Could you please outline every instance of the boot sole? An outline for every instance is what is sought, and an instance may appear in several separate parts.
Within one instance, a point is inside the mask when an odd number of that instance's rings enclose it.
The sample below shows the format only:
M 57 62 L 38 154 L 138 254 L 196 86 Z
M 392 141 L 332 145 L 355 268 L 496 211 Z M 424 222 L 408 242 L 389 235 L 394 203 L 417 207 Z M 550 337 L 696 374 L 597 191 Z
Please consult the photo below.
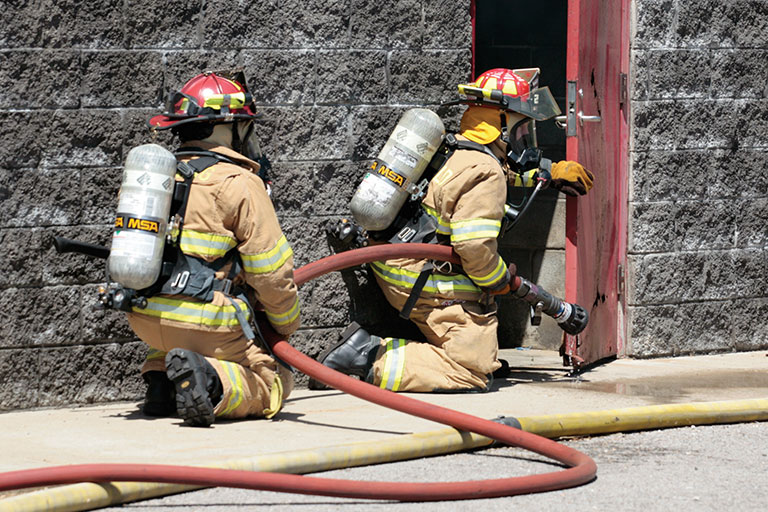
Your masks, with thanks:
M 318 356 L 317 361 L 322 364 L 331 352 L 335 350 L 345 343 L 349 337 L 361 327 L 357 322 L 352 322 L 343 332 L 339 338 L 339 341 L 333 345 L 327 348 Z M 334 389 L 329 386 L 315 379 L 310 377 L 308 384 L 308 388 L 311 390 L 323 390 Z
M 176 409 L 179 416 L 183 419 L 185 424 L 198 427 L 208 427 L 215 421 L 214 408 L 204 383 L 196 377 L 193 365 L 189 360 L 187 352 L 183 350 L 175 349 L 169 352 L 166 358 L 167 375 L 174 384 L 176 391 Z

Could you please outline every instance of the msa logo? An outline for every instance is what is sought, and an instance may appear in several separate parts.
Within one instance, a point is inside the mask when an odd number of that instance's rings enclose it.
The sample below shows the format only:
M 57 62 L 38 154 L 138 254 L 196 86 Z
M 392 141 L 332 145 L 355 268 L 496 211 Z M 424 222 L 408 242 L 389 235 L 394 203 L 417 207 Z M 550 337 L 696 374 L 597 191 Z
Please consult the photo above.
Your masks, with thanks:
M 400 187 L 405 187 L 405 177 L 392 170 L 382 163 L 375 160 L 371 165 L 371 169 L 377 173 Z
M 159 233 L 159 223 L 155 221 L 145 219 L 141 219 L 133 217 L 117 216 L 115 223 L 115 229 L 128 229 L 148 232 L 155 233 Z

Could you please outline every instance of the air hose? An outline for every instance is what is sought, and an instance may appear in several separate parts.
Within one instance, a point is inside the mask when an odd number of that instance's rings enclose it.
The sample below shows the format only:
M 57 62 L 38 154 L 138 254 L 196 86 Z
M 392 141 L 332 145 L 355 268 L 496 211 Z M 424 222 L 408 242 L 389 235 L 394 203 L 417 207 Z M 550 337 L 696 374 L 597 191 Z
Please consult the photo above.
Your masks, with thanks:
M 265 329 L 264 334 L 275 355 L 299 370 L 328 385 L 357 397 L 395 410 L 485 436 L 501 443 L 526 449 L 565 464 L 567 468 L 559 471 L 526 476 L 474 481 L 429 483 L 350 481 L 288 474 L 167 465 L 111 464 L 85 464 L 24 470 L 0 474 L 0 490 L 7 490 L 81 482 L 106 482 L 115 481 L 152 482 L 231 487 L 352 498 L 410 501 L 441 501 L 498 497 L 557 490 L 580 485 L 592 480 L 596 473 L 596 464 L 590 457 L 574 449 L 503 423 L 484 419 L 417 400 L 382 389 L 331 370 L 291 347 L 286 340 L 270 329 Z M 373 261 L 396 257 L 412 257 L 458 262 L 458 258 L 450 247 L 428 244 L 399 244 L 367 247 L 326 257 L 296 270 L 295 279 L 298 285 L 333 271 Z

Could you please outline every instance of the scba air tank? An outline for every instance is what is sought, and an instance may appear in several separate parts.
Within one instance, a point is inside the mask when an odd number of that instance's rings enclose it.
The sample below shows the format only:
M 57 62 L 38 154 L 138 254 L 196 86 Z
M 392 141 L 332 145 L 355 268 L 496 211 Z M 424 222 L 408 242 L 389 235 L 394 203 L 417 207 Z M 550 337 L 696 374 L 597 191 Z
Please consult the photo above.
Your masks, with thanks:
M 417 191 L 416 186 L 422 174 L 437 150 L 445 133 L 444 125 L 437 114 L 427 109 L 410 109 L 404 113 L 378 156 L 371 165 L 357 189 L 350 204 L 351 213 L 358 224 L 369 231 L 380 231 L 389 227 L 409 196 Z
M 161 270 L 166 231 L 175 183 L 177 161 L 173 153 L 156 144 L 145 144 L 132 149 L 127 156 L 119 195 L 115 226 L 108 262 L 108 269 L 111 280 L 127 288 L 142 289 L 155 283 Z

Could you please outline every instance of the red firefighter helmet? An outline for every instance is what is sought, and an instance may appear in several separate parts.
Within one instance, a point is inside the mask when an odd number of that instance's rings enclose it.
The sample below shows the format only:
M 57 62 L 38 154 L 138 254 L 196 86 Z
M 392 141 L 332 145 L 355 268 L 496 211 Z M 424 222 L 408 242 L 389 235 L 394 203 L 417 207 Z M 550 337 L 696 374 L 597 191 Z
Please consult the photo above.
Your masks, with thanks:
M 560 114 L 560 110 L 548 87 L 538 88 L 539 68 L 518 69 L 514 70 L 500 68 L 496 68 L 482 73 L 473 83 L 457 85 L 459 92 L 468 98 L 447 104 L 465 104 L 490 107 L 521 114 L 532 119 L 542 121 Z
M 166 113 L 155 116 L 148 120 L 149 127 L 153 129 L 162 130 L 188 123 L 197 122 L 230 122 L 255 118 L 257 115 L 252 95 L 247 89 L 244 73 L 227 74 L 223 72 L 206 72 L 196 76 L 190 80 L 178 91 L 170 94 Z

